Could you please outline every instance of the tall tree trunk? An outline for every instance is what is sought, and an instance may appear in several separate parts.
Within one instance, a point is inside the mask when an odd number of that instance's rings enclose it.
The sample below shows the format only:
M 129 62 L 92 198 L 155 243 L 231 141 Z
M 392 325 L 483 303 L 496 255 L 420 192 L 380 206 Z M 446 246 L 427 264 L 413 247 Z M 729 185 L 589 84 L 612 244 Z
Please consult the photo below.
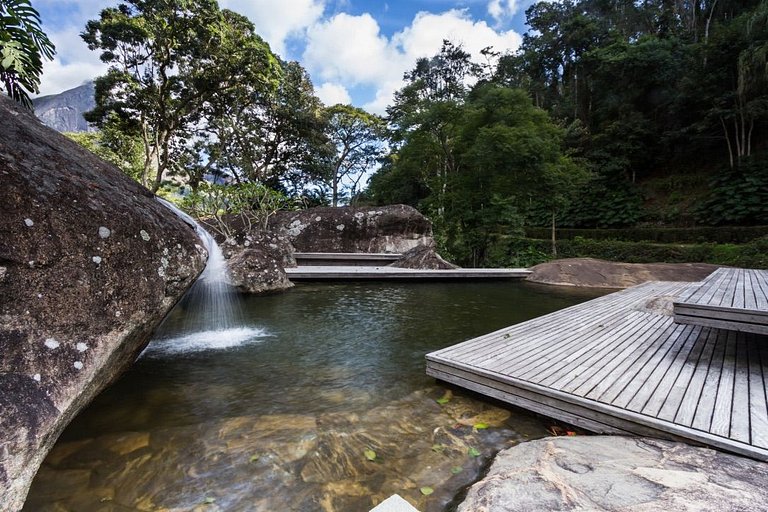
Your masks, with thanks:
M 730 139 L 726 123 L 722 117 L 720 117 L 721 124 L 723 128 L 728 150 L 730 167 L 732 170 L 734 167 L 734 157 L 733 150 Z
M 551 215 L 551 240 L 552 256 L 557 258 L 556 237 L 556 213 L 553 208 Z

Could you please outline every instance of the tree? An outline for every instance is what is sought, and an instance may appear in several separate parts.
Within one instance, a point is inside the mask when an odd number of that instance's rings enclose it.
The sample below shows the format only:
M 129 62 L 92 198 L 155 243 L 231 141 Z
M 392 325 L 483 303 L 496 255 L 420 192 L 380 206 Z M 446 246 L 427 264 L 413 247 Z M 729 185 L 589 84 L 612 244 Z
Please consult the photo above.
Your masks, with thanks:
M 118 167 L 121 171 L 135 180 L 140 182 L 143 169 L 143 161 L 144 151 L 141 137 L 126 135 L 108 121 L 99 131 L 91 132 L 75 132 L 65 133 L 66 136 L 78 143 L 104 160 Z
M 345 188 L 349 188 L 352 196 L 357 192 L 360 181 L 368 171 L 372 171 L 374 167 L 384 155 L 383 135 L 384 123 L 380 117 L 353 106 L 337 104 L 326 109 L 327 128 L 326 133 L 333 151 L 328 162 L 324 182 L 331 191 L 331 206 L 337 206 Z
M 39 92 L 40 76 L 43 70 L 43 59 L 52 59 L 56 49 L 41 28 L 39 14 L 31 5 L 30 0 L 0 0 L 0 79 L 8 95 L 29 108 L 33 107 L 28 94 Z
M 210 121 L 204 129 L 204 151 L 209 156 L 205 171 L 232 176 L 237 181 L 254 181 L 288 189 L 294 195 L 301 195 L 307 183 L 317 178 L 327 141 L 324 131 L 321 101 L 315 96 L 313 86 L 306 71 L 296 62 L 281 62 L 279 79 L 276 88 L 266 88 L 257 84 L 243 84 L 236 95 L 218 95 L 209 102 Z
M 266 43 L 255 34 L 253 25 L 244 17 L 233 12 L 219 9 L 215 0 L 123 0 L 118 7 L 103 9 L 99 19 L 89 21 L 82 36 L 90 49 L 101 51 L 101 59 L 110 65 L 108 74 L 96 80 L 96 108 L 85 117 L 100 127 L 113 113 L 124 133 L 137 133 L 144 141 L 145 153 L 142 183 L 157 192 L 167 171 L 181 172 L 178 162 L 191 162 L 202 159 L 193 153 L 193 143 L 200 126 L 206 124 L 206 107 L 213 98 L 234 94 L 244 84 L 261 84 L 274 87 L 278 71 L 277 61 Z

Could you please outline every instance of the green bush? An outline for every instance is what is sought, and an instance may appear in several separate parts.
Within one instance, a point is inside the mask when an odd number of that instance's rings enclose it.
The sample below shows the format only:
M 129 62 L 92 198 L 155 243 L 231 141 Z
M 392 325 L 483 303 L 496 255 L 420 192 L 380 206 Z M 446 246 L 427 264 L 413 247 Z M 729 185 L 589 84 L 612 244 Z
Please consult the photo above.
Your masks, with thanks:
M 711 242 L 712 243 L 746 243 L 760 237 L 768 235 L 768 226 L 753 226 L 751 227 L 707 227 L 685 228 L 636 228 L 614 229 L 557 229 L 557 238 L 561 240 L 573 239 L 578 237 L 597 240 L 642 241 L 673 244 L 675 243 L 690 244 Z M 549 228 L 525 228 L 526 238 L 542 239 L 549 238 L 551 234 Z
M 558 258 L 588 257 L 627 263 L 653 263 L 657 262 L 676 263 L 707 263 L 748 268 L 768 268 L 768 235 L 746 244 L 660 244 L 645 242 L 632 242 L 609 240 L 594 240 L 579 238 L 558 241 Z M 508 266 L 531 266 L 551 259 L 549 253 L 551 244 L 550 240 L 524 238 L 507 240 L 507 257 L 504 263 Z

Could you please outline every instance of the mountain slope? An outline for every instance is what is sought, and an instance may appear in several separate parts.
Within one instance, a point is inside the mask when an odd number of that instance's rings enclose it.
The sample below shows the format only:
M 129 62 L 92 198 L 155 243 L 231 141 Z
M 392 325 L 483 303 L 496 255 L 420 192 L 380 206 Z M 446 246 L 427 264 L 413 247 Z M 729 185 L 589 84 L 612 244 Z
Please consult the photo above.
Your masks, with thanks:
M 84 113 L 95 108 L 95 85 L 90 81 L 80 86 L 55 95 L 44 96 L 33 100 L 35 115 L 46 125 L 60 132 L 93 131 L 83 117 Z

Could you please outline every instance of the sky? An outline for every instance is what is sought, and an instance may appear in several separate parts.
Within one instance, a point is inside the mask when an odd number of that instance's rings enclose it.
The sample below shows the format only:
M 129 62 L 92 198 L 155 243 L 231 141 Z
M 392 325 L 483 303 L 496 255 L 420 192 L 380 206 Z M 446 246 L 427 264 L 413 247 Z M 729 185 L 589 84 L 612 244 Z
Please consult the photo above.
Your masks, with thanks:
M 534 0 L 396 0 L 384 1 L 362 0 L 219 0 L 219 5 L 247 16 L 275 53 L 287 60 L 297 60 L 310 73 L 317 95 L 325 104 L 348 103 L 382 115 L 393 94 L 401 87 L 403 74 L 413 68 L 417 58 L 436 55 L 444 39 L 460 44 L 480 61 L 480 50 L 491 45 L 497 51 L 514 50 L 520 45 L 525 28 L 525 10 Z M 44 30 L 56 46 L 57 54 L 53 61 L 45 63 L 41 83 L 41 95 L 54 94 L 77 86 L 105 72 L 107 67 L 99 61 L 98 52 L 89 51 L 79 35 L 88 20 L 97 18 L 102 8 L 118 5 L 118 0 L 33 0 L 32 4 L 40 13 Z

